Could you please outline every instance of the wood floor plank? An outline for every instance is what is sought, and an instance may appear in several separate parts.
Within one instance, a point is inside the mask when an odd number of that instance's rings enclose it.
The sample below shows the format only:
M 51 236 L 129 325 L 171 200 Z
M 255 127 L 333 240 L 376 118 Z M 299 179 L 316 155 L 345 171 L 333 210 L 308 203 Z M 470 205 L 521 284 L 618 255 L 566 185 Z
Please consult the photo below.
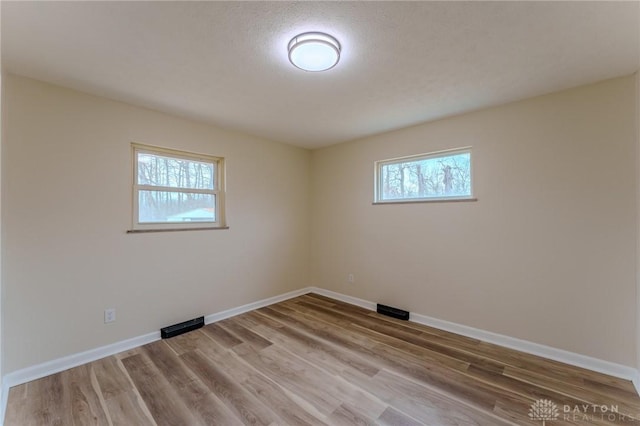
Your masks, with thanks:
M 431 338 L 425 338 L 423 333 L 417 329 L 404 326 L 409 323 L 404 321 L 399 323 L 389 324 L 376 318 L 373 318 L 363 312 L 362 308 L 354 307 L 351 305 L 337 305 L 333 308 L 328 308 L 321 305 L 317 310 L 328 315 L 336 315 L 341 319 L 347 322 L 350 321 L 354 324 L 370 331 L 376 332 L 391 339 L 392 344 L 397 340 L 401 340 L 406 343 L 417 346 L 421 349 L 428 349 L 436 353 L 457 361 L 464 361 L 468 363 L 480 363 L 485 364 L 491 362 L 484 358 L 476 355 L 472 352 L 459 349 L 450 345 L 434 340 L 433 336 L 428 336 Z M 498 362 L 493 363 L 497 369 L 502 367 Z M 303 306 L 309 307 L 312 305 L 298 302 Z M 403 345 L 407 349 L 411 350 L 411 346 Z
M 388 407 L 378 418 L 376 422 L 377 423 L 383 426 L 419 426 L 423 424 L 409 417 L 402 413 L 392 407 Z
M 235 352 L 230 351 L 226 353 L 208 353 L 207 357 L 216 364 L 225 366 L 225 371 L 235 382 L 240 384 L 254 396 L 278 415 L 286 424 L 299 425 L 324 425 L 321 414 L 308 403 L 301 403 L 301 399 L 280 386 L 276 383 L 242 360 Z
M 344 320 L 351 318 L 353 322 L 376 331 L 390 334 L 409 342 L 433 349 L 440 353 L 449 355 L 461 360 L 466 360 L 487 369 L 491 365 L 497 367 L 501 365 L 527 369 L 541 376 L 561 378 L 578 386 L 582 386 L 585 379 L 595 380 L 597 384 L 612 386 L 630 393 L 632 397 L 637 395 L 631 382 L 609 377 L 578 367 L 566 365 L 558 362 L 533 355 L 511 350 L 506 352 L 499 346 L 458 335 L 441 331 L 434 333 L 435 329 L 417 324 L 385 317 L 356 306 L 336 301 L 333 307 L 329 307 L 325 304 L 321 304 L 317 307 L 320 312 L 334 312 Z M 311 294 L 292 302 L 311 308 L 318 299 L 328 299 L 319 295 Z M 372 326 L 361 317 L 369 317 L 386 322 L 391 322 L 399 331 L 395 333 L 393 328 Z M 428 333 L 422 333 L 419 338 L 411 337 L 409 329 L 418 331 L 421 327 Z M 463 353 L 456 354 L 457 350 Z
M 42 401 L 41 407 L 43 415 L 42 420 L 46 419 L 46 415 L 49 414 L 49 408 L 53 408 L 55 410 L 50 413 L 51 415 L 50 424 L 68 424 L 73 423 L 71 389 L 64 387 L 68 375 L 68 371 L 64 371 L 60 373 L 59 377 L 53 379 L 47 388 L 47 392 L 53 404 L 48 403 L 46 400 Z M 68 407 L 68 410 L 63 410 L 63 407 Z
M 374 364 L 352 354 L 347 352 L 316 338 L 312 335 L 281 324 L 277 327 L 271 326 L 261 325 L 259 329 L 272 341 L 277 343 L 318 364 L 331 371 L 338 372 L 345 368 L 350 367 L 362 372 L 370 376 L 374 375 L 380 370 Z M 267 315 L 256 314 L 258 318 L 270 319 Z
M 432 387 L 436 387 L 450 395 L 456 395 L 457 399 L 476 406 L 485 410 L 493 410 L 496 401 L 502 394 L 504 390 L 484 380 L 478 380 L 458 369 L 451 369 L 437 363 L 429 362 L 425 363 L 414 355 L 400 351 L 390 346 L 374 342 L 371 351 L 357 345 L 352 349 L 360 352 L 361 356 L 374 356 L 378 362 L 388 369 L 406 377 L 410 377 Z M 328 324 L 334 322 L 336 328 L 333 332 L 344 336 L 348 336 L 350 341 L 362 342 L 363 345 L 371 345 L 370 333 L 365 332 L 363 328 L 341 318 L 333 322 L 331 315 L 314 309 L 305 312 L 304 307 L 291 310 L 285 307 L 284 311 L 309 326 L 317 327 L 319 321 Z M 521 403 L 532 404 L 535 400 L 527 398 L 520 395 L 515 395 Z M 275 306 L 272 310 L 284 310 L 279 306 Z M 520 413 L 512 413 L 517 417 Z M 365 333 L 364 337 L 361 333 Z
M 242 355 L 250 364 L 276 382 L 280 383 L 282 387 L 306 398 L 311 397 L 310 401 L 324 413 L 329 414 L 333 411 L 343 402 L 360 407 L 368 413 L 374 413 L 376 417 L 386 408 L 385 404 L 365 391 L 354 386 L 338 377 L 333 376 L 287 350 L 275 346 L 258 353 L 249 348 Z M 331 389 L 325 389 L 313 384 L 332 383 Z
M 120 370 L 117 359 L 114 357 L 108 357 L 93 362 L 90 364 L 100 388 L 102 394 L 105 400 L 111 399 L 121 393 L 125 393 L 131 390 L 132 386 L 124 372 Z
M 611 385 L 600 382 L 593 381 L 588 378 L 584 378 L 581 382 L 581 386 L 611 397 L 617 399 L 621 398 L 630 403 L 635 404 L 639 404 L 638 395 L 632 382 L 620 379 L 618 380 L 622 383 L 616 383 L 615 385 Z
M 491 368 L 501 372 L 504 368 L 505 364 L 487 358 L 476 354 L 472 351 L 461 348 L 457 345 L 445 341 L 439 336 L 424 333 L 417 328 L 407 327 L 404 325 L 412 323 L 405 321 L 396 320 L 397 322 L 380 321 L 380 315 L 374 318 L 369 316 L 370 311 L 351 305 L 334 305 L 335 309 L 351 319 L 353 323 L 361 326 L 365 328 L 403 341 L 418 346 L 423 349 L 428 349 L 439 354 L 444 355 L 453 359 L 466 362 L 470 364 L 480 365 L 487 369 Z
M 317 375 L 300 362 L 296 360 L 292 361 L 285 351 L 271 347 L 259 352 L 248 346 L 234 348 L 238 355 L 254 368 L 264 375 L 288 390 L 302 397 L 324 415 L 329 415 L 343 402 L 329 390 L 313 384 L 322 382 L 314 382 L 313 377 L 320 377 L 320 381 L 327 378 Z
M 118 356 L 112 356 L 95 361 L 89 364 L 95 385 L 103 399 L 103 404 L 114 426 L 132 424 L 132 422 L 143 426 L 156 424 L 137 390 Z M 136 351 L 127 351 L 129 357 L 141 351 L 137 349 Z
M 360 424 L 445 426 L 449 425 L 486 426 L 540 424 L 529 419 L 529 407 L 538 399 L 548 399 L 559 406 L 560 417 L 549 424 L 603 426 L 635 423 L 627 415 L 640 417 L 640 400 L 631 382 L 414 323 L 382 316 L 363 308 L 315 294 L 307 294 L 212 324 L 191 332 L 136 348 L 81 366 L 11 388 L 5 418 L 5 426 L 46 425 L 225 425 L 351 425 Z M 564 413 L 563 406 L 572 407 L 614 406 L 618 411 L 617 417 Z
M 165 341 L 157 341 L 144 346 L 142 349 L 151 361 L 173 388 L 182 388 L 197 380 L 197 376 L 182 363 L 179 358 L 175 357 L 171 349 Z
M 202 331 L 200 330 L 195 330 L 195 331 L 173 337 L 165 340 L 167 344 L 177 355 L 181 355 L 188 352 L 191 352 L 199 348 L 201 348 L 209 342 L 209 339 L 203 339 L 201 335 Z
M 340 333 L 340 328 L 334 325 L 322 322 L 302 312 L 290 309 L 283 305 L 272 305 L 272 306 L 260 309 L 257 312 L 275 319 L 296 329 L 301 330 L 318 338 L 323 340 L 326 344 L 330 344 L 358 354 L 366 354 L 371 359 L 377 359 L 376 354 L 371 351 L 368 351 L 366 347 L 358 344 L 353 337 L 347 333 Z
M 33 385 L 35 381 L 12 387 L 7 398 L 7 406 L 5 416 L 5 424 L 18 425 L 33 423 L 35 424 L 34 418 L 35 416 L 34 410 L 35 406 L 34 399 L 39 397 L 39 395 L 29 397 L 27 390 L 29 386 Z
M 255 333 L 248 328 L 245 327 L 236 321 L 230 320 L 225 320 L 218 323 L 222 328 L 244 342 L 251 345 L 259 350 L 269 347 L 272 343 L 263 337 Z
M 429 370 L 434 369 L 438 366 L 425 362 L 425 359 L 412 357 L 391 347 L 382 346 L 378 343 L 370 340 L 365 336 L 357 334 L 351 330 L 324 321 L 328 317 L 316 316 L 312 312 L 306 313 L 293 310 L 283 306 L 273 306 L 268 308 L 262 308 L 260 312 L 291 324 L 316 335 L 328 342 L 340 346 L 358 356 L 382 367 L 411 374 L 413 368 L 419 365 L 419 370 Z
M 208 335 L 226 348 L 230 348 L 237 345 L 242 343 L 242 340 L 236 337 L 232 334 L 227 331 L 219 325 L 214 323 L 215 324 L 210 324 L 202 328 L 202 332 L 206 333 Z
M 301 296 L 295 299 L 298 300 L 313 300 L 315 304 L 316 303 L 329 307 L 333 307 L 335 306 L 337 301 L 334 299 L 329 298 L 324 296 L 313 293 L 308 293 L 306 294 Z
M 113 426 L 129 426 L 133 425 L 140 426 L 153 426 L 157 423 L 141 409 L 139 405 L 144 404 L 136 392 L 130 391 L 121 392 L 113 396 L 105 401 Z
M 151 360 L 168 381 L 189 410 L 201 420 L 203 424 L 210 424 L 239 425 L 243 423 L 217 397 L 209 392 L 207 388 L 197 377 L 180 359 L 175 357 L 169 346 L 163 341 L 148 344 L 143 348 Z
M 489 410 L 483 410 L 462 398 L 455 398 L 446 393 L 429 386 L 411 381 L 404 380 L 402 376 L 383 370 L 372 378 L 353 372 L 346 372 L 342 375 L 349 381 L 356 385 L 367 389 L 406 416 L 414 418 L 422 422 L 445 425 L 461 423 L 471 425 L 502 425 L 510 423 L 502 421 Z
M 279 420 L 275 414 L 260 402 L 238 383 L 233 380 L 217 366 L 210 362 L 207 357 L 203 355 L 197 350 L 180 355 L 180 357 L 185 363 L 213 393 L 216 397 L 223 401 L 232 412 L 245 424 L 258 425 L 268 425 Z
M 569 366 L 550 360 L 542 358 L 532 355 L 499 347 L 498 346 L 457 335 L 451 333 L 441 332 L 446 334 L 447 339 L 451 342 L 459 342 L 463 346 L 478 352 L 485 356 L 490 356 L 498 358 L 498 362 L 510 365 L 533 367 L 537 370 L 545 371 L 551 369 L 553 374 L 557 377 L 568 378 L 574 378 L 571 376 L 578 376 L 581 384 L 584 382 L 583 378 L 593 375 L 597 376 L 600 383 L 614 381 L 618 387 L 623 383 L 623 388 L 628 389 L 629 382 L 579 368 L 580 367 Z M 336 306 L 345 307 L 353 306 L 340 302 L 336 302 Z M 428 327 L 413 323 L 413 327 Z M 555 371 L 556 368 L 561 368 L 563 371 Z M 362 308 L 352 307 L 355 309 L 362 310 Z M 293 303 L 299 303 L 294 300 Z M 632 392 L 636 398 L 635 392 Z M 377 315 L 373 313 L 370 315 Z M 388 319 L 394 321 L 398 320 Z
M 346 425 L 351 425 L 372 426 L 376 423 L 374 419 L 364 414 L 361 410 L 346 403 L 343 403 L 332 413 L 328 420 L 331 425 L 339 426 Z
M 100 391 L 93 386 L 91 378 L 91 364 L 87 364 L 64 371 L 62 386 L 66 389 L 70 400 L 70 415 L 75 424 L 84 425 L 111 425 L 111 420 L 101 400 L 103 396 L 98 394 Z
M 58 426 L 65 426 L 73 423 L 70 404 L 65 404 L 69 399 L 65 397 L 70 391 L 64 388 L 63 381 L 63 372 L 49 376 L 18 386 L 16 391 L 20 392 L 21 388 L 25 391 L 24 400 L 24 404 L 16 405 L 8 405 L 4 424 L 20 426 L 24 425 L 45 426 L 51 425 Z M 10 394 L 9 404 L 13 402 Z M 9 393 L 13 392 L 13 387 Z
M 507 367 L 502 375 L 534 386 L 561 394 L 573 399 L 581 402 L 601 406 L 611 402 L 611 393 L 607 394 L 608 389 L 603 392 L 598 392 L 597 388 L 591 389 L 584 386 L 577 386 L 572 383 L 552 378 L 546 378 L 526 370 L 513 367 Z M 635 399 L 627 395 L 619 395 L 615 399 L 621 413 L 625 413 L 629 415 L 637 415 L 640 411 L 640 405 L 637 396 Z
M 304 426 L 307 425 L 326 425 L 328 424 L 321 420 L 322 416 L 314 409 L 310 410 L 308 404 L 300 404 L 298 399 L 293 398 L 291 394 L 263 375 L 259 374 L 253 374 L 243 383 L 254 396 L 272 409 L 287 424 Z
M 354 330 L 363 337 L 363 340 L 367 340 L 384 344 L 388 346 L 423 359 L 427 359 L 435 363 L 463 370 L 469 366 L 468 362 L 434 351 L 425 348 L 404 340 L 394 335 L 392 330 L 386 326 L 374 327 L 367 327 L 367 321 L 358 321 L 351 317 L 323 307 L 314 306 L 305 302 L 298 303 L 304 309 L 312 308 L 311 314 L 327 322 L 336 322 L 345 329 Z
M 137 354 L 121 360 L 124 365 L 155 421 L 159 426 L 168 425 L 176 425 L 183 424 L 196 425 L 203 424 L 197 420 L 182 402 L 169 383 L 153 365 L 148 359 L 141 354 Z

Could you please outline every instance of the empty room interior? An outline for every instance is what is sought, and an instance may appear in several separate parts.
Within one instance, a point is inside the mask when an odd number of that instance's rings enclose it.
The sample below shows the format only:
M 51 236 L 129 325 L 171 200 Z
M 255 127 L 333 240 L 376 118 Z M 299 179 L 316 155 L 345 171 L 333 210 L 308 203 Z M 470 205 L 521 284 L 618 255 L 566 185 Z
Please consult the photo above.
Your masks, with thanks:
M 585 425 L 640 424 L 640 2 L 172 2 L 0 2 L 1 43 L 0 236 L 0 424 L 15 425 Z

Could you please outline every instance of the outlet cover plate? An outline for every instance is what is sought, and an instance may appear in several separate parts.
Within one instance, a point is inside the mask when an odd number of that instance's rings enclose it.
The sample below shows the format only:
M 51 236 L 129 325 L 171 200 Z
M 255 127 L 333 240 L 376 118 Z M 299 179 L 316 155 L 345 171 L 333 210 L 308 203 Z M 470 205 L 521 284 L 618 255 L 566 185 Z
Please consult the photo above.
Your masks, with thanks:
M 105 324 L 113 322 L 116 320 L 116 312 L 114 308 L 108 308 L 110 309 L 105 309 L 104 314 L 104 322 Z

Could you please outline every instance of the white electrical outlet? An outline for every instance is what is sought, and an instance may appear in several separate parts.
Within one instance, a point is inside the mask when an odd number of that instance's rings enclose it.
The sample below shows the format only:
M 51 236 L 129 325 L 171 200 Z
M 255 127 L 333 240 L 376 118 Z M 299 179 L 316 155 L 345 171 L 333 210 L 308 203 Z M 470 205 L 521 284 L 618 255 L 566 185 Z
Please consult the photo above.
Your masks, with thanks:
M 353 273 L 349 273 L 347 279 L 348 283 L 352 283 L 351 284 L 355 283 L 355 277 Z
M 108 308 L 110 309 L 105 309 L 104 314 L 104 323 L 110 323 L 115 321 L 116 319 L 116 312 L 115 308 Z

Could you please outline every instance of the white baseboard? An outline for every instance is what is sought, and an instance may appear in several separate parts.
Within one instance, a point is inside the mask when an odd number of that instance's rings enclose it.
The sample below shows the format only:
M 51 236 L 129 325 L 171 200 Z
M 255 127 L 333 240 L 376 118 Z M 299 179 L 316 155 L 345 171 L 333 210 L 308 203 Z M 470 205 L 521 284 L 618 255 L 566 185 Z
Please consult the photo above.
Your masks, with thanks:
M 632 381 L 636 389 L 640 395 L 640 373 L 634 368 L 544 345 L 523 340 L 419 314 L 411 313 L 411 321 L 487 342 L 602 373 Z M 9 388 L 34 380 L 143 345 L 160 339 L 160 333 L 157 331 L 147 334 L 53 360 L 16 371 L 2 377 L 0 388 L 0 426 L 4 423 L 4 415 L 6 410 Z M 316 287 L 304 288 L 205 316 L 205 323 L 208 324 L 305 294 L 314 293 L 375 311 L 377 303 Z
M 636 391 L 640 396 L 640 371 L 636 371 L 636 372 L 633 379 L 632 380 L 633 385 L 634 385 Z
M 293 298 L 311 292 L 310 286 L 302 289 L 296 290 L 286 293 L 265 299 L 264 299 L 238 307 L 229 309 L 221 312 L 205 316 L 205 324 L 209 324 L 260 308 Z
M 411 313 L 411 320 L 418 323 L 490 343 L 564 363 L 620 378 L 632 381 L 637 374 L 637 370 L 631 367 L 548 346 L 467 326 L 433 318 L 428 316 Z
M 316 287 L 309 287 L 308 292 L 316 293 L 320 295 L 338 300 L 370 310 L 375 311 L 376 309 L 376 303 L 372 302 L 366 300 L 324 289 Z
M 152 342 L 160 339 L 160 332 L 157 331 L 93 349 L 52 360 L 13 372 L 4 376 L 3 382 L 8 388 L 47 376 L 62 371 L 90 362 Z
M 15 386 L 84 364 L 156 341 L 160 339 L 160 332 L 157 331 L 107 345 L 97 348 L 59 358 L 9 373 L 2 378 L 0 406 L 0 426 L 4 423 L 4 415 L 6 410 L 8 394 L 11 387 Z M 205 316 L 205 323 L 208 324 L 279 302 L 305 294 L 310 292 L 310 288 L 304 288 L 248 304 Z
M 640 376 L 638 370 L 632 367 L 619 364 L 556 348 L 475 328 L 419 314 L 411 313 L 409 317 L 411 321 L 475 339 L 546 358 L 620 378 L 632 381 L 640 395 Z M 309 291 L 371 310 L 376 310 L 376 303 L 320 288 L 311 287 Z

